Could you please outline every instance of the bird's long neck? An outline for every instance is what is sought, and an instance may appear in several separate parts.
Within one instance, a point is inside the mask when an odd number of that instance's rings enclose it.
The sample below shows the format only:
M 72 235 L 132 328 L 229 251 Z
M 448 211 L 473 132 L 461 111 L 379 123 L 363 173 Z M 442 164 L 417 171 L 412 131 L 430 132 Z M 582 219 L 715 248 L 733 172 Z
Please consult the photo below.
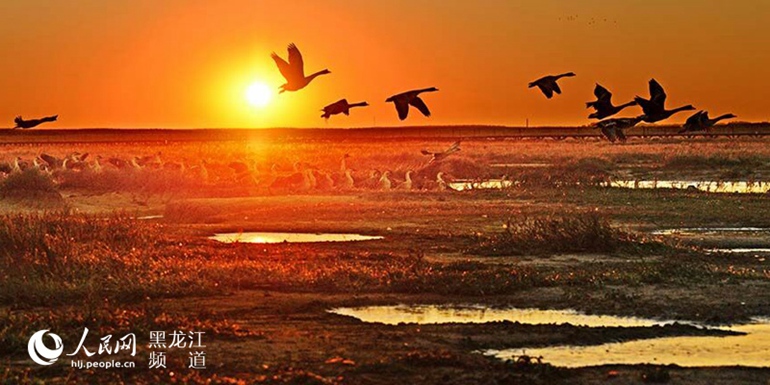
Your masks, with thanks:
M 330 73 L 331 72 L 327 69 L 326 69 L 319 71 L 310 75 L 306 77 L 306 80 L 309 82 L 315 78 L 316 77 L 321 75 Z
M 557 79 L 561 79 L 559 78 L 566 77 L 575 76 L 574 73 L 570 72 L 566 73 L 560 74 L 554 77 Z
M 429 88 L 421 89 L 417 90 L 417 93 L 428 92 L 432 92 L 437 91 L 437 89 L 433 87 Z
M 360 102 L 358 103 L 354 103 L 349 105 L 349 108 L 358 107 L 362 107 L 367 106 L 369 105 L 365 102 Z
M 636 105 L 639 104 L 635 101 L 630 101 L 630 102 L 617 106 L 619 110 L 620 108 L 621 110 L 627 107 Z
M 710 122 L 712 122 L 712 124 L 716 123 L 721 120 L 732 118 L 735 117 L 731 114 L 723 114 L 725 115 L 721 115 L 712 119 L 710 119 Z
M 670 112 L 669 115 L 672 115 L 681 111 L 692 109 L 692 107 L 688 105 L 689 106 L 683 106 L 673 109 L 668 112 Z

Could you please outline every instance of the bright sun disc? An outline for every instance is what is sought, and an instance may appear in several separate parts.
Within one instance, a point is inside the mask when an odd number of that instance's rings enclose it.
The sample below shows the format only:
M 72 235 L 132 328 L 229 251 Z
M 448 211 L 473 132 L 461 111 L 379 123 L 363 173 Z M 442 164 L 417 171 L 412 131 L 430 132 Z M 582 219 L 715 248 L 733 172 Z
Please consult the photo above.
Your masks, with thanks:
M 252 84 L 247 88 L 246 93 L 246 98 L 248 102 L 252 105 L 256 107 L 263 107 L 267 105 L 270 101 L 272 97 L 272 91 L 265 83 L 257 82 Z

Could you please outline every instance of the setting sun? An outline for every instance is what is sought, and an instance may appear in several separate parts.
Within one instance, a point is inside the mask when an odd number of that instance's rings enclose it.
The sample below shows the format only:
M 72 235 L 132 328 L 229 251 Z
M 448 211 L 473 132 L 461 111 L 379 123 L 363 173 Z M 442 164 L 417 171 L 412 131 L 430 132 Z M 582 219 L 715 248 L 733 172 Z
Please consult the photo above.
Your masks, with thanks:
M 265 84 L 261 82 L 255 82 L 248 87 L 245 94 L 247 100 L 252 106 L 259 107 L 263 107 L 267 105 L 272 98 L 272 90 Z

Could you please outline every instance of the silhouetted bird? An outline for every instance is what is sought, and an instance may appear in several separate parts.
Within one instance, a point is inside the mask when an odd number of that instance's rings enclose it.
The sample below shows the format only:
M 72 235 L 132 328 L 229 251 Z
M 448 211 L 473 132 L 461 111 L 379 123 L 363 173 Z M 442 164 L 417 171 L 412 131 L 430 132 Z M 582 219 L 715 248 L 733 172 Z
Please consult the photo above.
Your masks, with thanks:
M 431 114 L 427 106 L 422 99 L 419 98 L 418 94 L 425 92 L 433 92 L 439 90 L 435 87 L 409 91 L 392 96 L 385 100 L 388 102 L 393 102 L 399 115 L 399 120 L 405 120 L 407 117 L 409 109 L 409 105 L 416 107 L 424 116 L 429 117 Z
M 330 73 L 329 69 L 324 69 L 306 77 L 304 74 L 304 66 L 302 56 L 297 47 L 293 43 L 288 46 L 288 55 L 289 61 L 288 63 L 280 57 L 274 52 L 271 55 L 278 67 L 281 73 L 288 83 L 280 86 L 281 91 L 279 93 L 286 91 L 296 91 L 305 87 L 317 76 Z
M 342 99 L 325 107 L 321 110 L 325 113 L 320 116 L 326 119 L 333 115 L 343 113 L 348 116 L 350 108 L 357 107 L 363 107 L 368 106 L 368 102 L 364 102 L 349 104 L 346 99 Z
M 588 116 L 589 118 L 602 119 L 613 115 L 619 112 L 629 106 L 637 105 L 637 101 L 632 101 L 628 103 L 616 106 L 612 104 L 611 100 L 612 94 L 605 88 L 598 84 L 597 83 L 594 92 L 595 96 L 598 97 L 596 101 L 586 103 L 587 108 L 593 107 L 596 111 Z
M 657 113 L 653 114 L 647 114 L 643 115 L 643 119 L 645 122 L 652 123 L 659 121 L 664 120 L 668 118 L 674 114 L 682 111 L 691 110 L 696 110 L 692 105 L 687 105 L 685 106 L 679 107 L 672 110 L 663 110 Z
M 679 107 L 672 110 L 665 110 L 665 101 L 667 96 L 661 85 L 654 79 L 649 80 L 650 99 L 645 99 L 638 96 L 635 97 L 635 101 L 641 106 L 644 112 L 642 119 L 646 122 L 652 123 L 666 119 L 678 112 L 688 110 L 694 110 L 695 108 L 690 105 Z
M 552 98 L 554 92 L 561 95 L 561 90 L 556 81 L 563 77 L 572 77 L 577 76 L 572 72 L 562 74 L 558 75 L 552 75 L 546 76 L 534 81 L 529 83 L 528 88 L 531 88 L 537 86 L 543 93 L 548 99 Z
M 638 96 L 635 97 L 635 101 L 641 106 L 645 114 L 653 114 L 663 110 L 665 102 L 667 96 L 661 85 L 653 78 L 649 82 L 650 99 L 645 99 Z
M 15 121 L 16 125 L 13 129 L 18 128 L 26 129 L 35 127 L 43 123 L 57 121 L 58 115 L 53 116 L 46 117 L 39 119 L 24 120 L 21 116 L 16 117 L 14 121 Z
M 680 134 L 687 132 L 691 132 L 704 131 L 715 125 L 718 121 L 726 119 L 736 118 L 736 115 L 730 113 L 722 115 L 712 119 L 709 119 L 707 111 L 699 111 L 688 118 L 684 125 L 683 124 L 683 129 L 678 132 Z
M 460 142 L 458 141 L 453 143 L 449 148 L 441 152 L 431 152 L 425 149 L 421 150 L 421 154 L 431 156 L 430 163 L 441 160 L 454 153 L 460 151 Z
M 623 142 L 627 139 L 623 130 L 634 126 L 642 120 L 643 116 L 637 116 L 639 117 L 627 118 L 619 118 L 607 119 L 594 124 L 599 127 L 602 133 L 609 141 L 614 142 L 617 138 Z

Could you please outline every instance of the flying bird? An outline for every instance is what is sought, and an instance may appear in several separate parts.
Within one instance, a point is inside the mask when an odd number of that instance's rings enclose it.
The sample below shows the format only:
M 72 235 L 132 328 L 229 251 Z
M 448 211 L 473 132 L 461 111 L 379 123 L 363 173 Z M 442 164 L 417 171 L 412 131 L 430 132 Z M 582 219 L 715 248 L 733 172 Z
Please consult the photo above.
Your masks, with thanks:
M 288 55 L 289 61 L 287 62 L 274 52 L 271 55 L 283 77 L 286 79 L 287 83 L 281 86 L 279 93 L 287 91 L 296 91 L 305 87 L 316 77 L 321 75 L 331 73 L 328 69 L 321 70 L 308 76 L 304 75 L 304 67 L 302 55 L 296 46 L 293 43 L 288 46 Z
M 606 119 L 594 124 L 599 127 L 603 135 L 611 142 L 615 142 L 616 138 L 623 142 L 627 139 L 623 130 L 634 126 L 640 122 L 643 118 L 643 116 L 637 116 L 639 117 L 627 118 L 620 118 Z
M 644 114 L 642 118 L 645 122 L 652 123 L 666 119 L 678 112 L 688 110 L 696 110 L 692 105 L 688 105 L 669 110 L 665 109 L 665 101 L 667 96 L 661 85 L 654 79 L 649 80 L 650 99 L 645 99 L 638 96 L 635 97 L 635 101 L 642 107 Z
M 58 119 L 58 115 L 54 115 L 52 116 L 45 117 L 38 119 L 24 120 L 21 116 L 17 116 L 14 120 L 16 124 L 15 128 L 27 129 L 35 127 L 43 123 L 56 121 Z
M 563 77 L 573 77 L 577 75 L 572 72 L 562 74 L 558 75 L 552 75 L 546 76 L 534 81 L 529 83 L 528 88 L 538 87 L 548 99 L 552 98 L 554 92 L 561 95 L 561 90 L 556 81 Z
M 736 118 L 737 116 L 730 113 L 722 115 L 712 119 L 708 117 L 708 111 L 699 111 L 688 118 L 684 125 L 683 124 L 683 129 L 678 132 L 680 134 L 688 132 L 704 131 L 714 126 L 718 121 L 726 119 Z
M 410 105 L 417 108 L 424 116 L 428 117 L 432 116 L 427 106 L 424 102 L 418 95 L 424 92 L 431 92 L 438 91 L 437 87 L 424 88 L 426 89 L 412 90 L 389 97 L 385 102 L 393 102 L 399 115 L 399 119 L 403 121 L 407 118 Z
M 592 113 L 587 117 L 597 119 L 602 119 L 616 114 L 625 108 L 631 106 L 639 104 L 635 101 L 633 101 L 617 106 L 613 105 L 611 101 L 612 95 L 607 89 L 597 83 L 593 93 L 597 97 L 597 101 L 587 102 L 586 104 L 586 108 L 594 108 L 596 112 Z
M 362 107 L 369 106 L 368 102 L 364 102 L 349 104 L 346 99 L 342 99 L 327 106 L 320 110 L 325 113 L 320 116 L 326 119 L 333 115 L 343 113 L 348 116 L 350 108 L 357 107 Z
M 432 163 L 443 159 L 456 152 L 460 151 L 460 141 L 458 141 L 453 143 L 450 147 L 443 151 L 439 152 L 432 152 L 425 149 L 421 150 L 422 155 L 431 156 L 429 163 Z

